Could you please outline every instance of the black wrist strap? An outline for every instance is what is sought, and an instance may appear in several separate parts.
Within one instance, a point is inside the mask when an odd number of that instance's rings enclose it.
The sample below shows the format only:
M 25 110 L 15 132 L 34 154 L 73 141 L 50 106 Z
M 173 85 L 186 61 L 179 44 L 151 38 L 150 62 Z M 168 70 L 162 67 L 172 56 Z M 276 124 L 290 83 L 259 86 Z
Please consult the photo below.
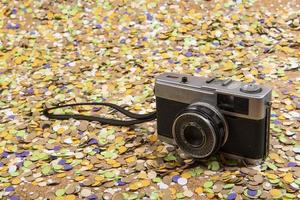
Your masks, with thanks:
M 147 114 L 139 114 L 133 113 L 115 104 L 109 103 L 101 103 L 94 102 L 90 103 L 80 103 L 68 104 L 60 105 L 53 107 L 49 108 L 45 108 L 42 112 L 45 116 L 51 119 L 56 119 L 63 120 L 73 118 L 73 119 L 82 120 L 93 121 L 97 121 L 103 124 L 107 124 L 119 126 L 128 126 L 145 122 L 150 121 L 156 119 L 156 112 L 152 112 Z M 53 110 L 58 108 L 69 107 L 77 106 L 81 106 L 83 105 L 97 105 L 110 107 L 118 111 L 128 117 L 133 118 L 132 120 L 122 120 L 106 118 L 103 117 L 91 116 L 76 114 L 52 114 L 48 111 Z

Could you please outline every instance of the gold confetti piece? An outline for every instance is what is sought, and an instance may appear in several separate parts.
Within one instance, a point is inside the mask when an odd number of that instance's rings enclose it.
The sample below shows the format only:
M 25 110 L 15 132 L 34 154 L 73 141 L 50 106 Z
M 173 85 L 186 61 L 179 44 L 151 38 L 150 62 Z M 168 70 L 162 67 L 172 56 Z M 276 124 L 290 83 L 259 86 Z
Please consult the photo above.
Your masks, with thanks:
M 78 176 L 73 179 L 78 182 L 79 181 L 81 181 L 85 179 L 85 177 L 83 176 Z
M 74 195 L 66 195 L 64 198 L 64 200 L 75 200 L 76 198 L 76 196 Z
M 17 185 L 21 183 L 21 179 L 19 178 L 13 178 L 11 181 L 11 182 L 13 185 Z
M 270 173 L 266 174 L 266 176 L 270 179 L 277 179 L 278 177 L 278 176 L 274 174 L 268 174 Z
M 199 193 L 203 193 L 203 188 L 201 187 L 197 187 L 195 190 L 195 192 L 199 194 Z
M 271 189 L 270 192 L 271 196 L 275 198 L 277 198 L 281 196 L 282 194 L 281 190 L 277 189 Z
M 287 173 L 283 178 L 286 183 L 290 183 L 294 182 L 294 179 L 292 174 L 291 173 Z
M 67 174 L 65 173 L 60 173 L 56 175 L 56 177 L 61 178 L 65 177 Z
M 136 157 L 134 156 L 132 156 L 127 158 L 124 160 L 128 163 L 131 163 L 136 161 Z
M 119 154 L 122 154 L 126 152 L 127 150 L 128 149 L 124 146 L 121 146 L 118 151 L 119 151 Z
M 158 138 L 157 139 L 157 134 L 152 134 L 154 135 L 151 135 L 147 138 L 152 142 L 156 142 Z
M 187 172 L 186 172 L 181 175 L 182 177 L 187 179 L 191 177 L 192 176 L 191 173 Z

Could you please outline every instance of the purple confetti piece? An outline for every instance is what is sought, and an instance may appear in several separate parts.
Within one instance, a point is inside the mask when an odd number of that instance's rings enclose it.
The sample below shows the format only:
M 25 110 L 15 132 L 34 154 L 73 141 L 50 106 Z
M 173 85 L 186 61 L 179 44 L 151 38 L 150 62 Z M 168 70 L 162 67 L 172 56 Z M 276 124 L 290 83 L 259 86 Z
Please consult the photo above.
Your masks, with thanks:
M 92 111 L 95 112 L 97 112 L 98 111 L 102 109 L 99 107 L 93 107 Z
M 93 151 L 97 153 L 100 153 L 102 151 L 98 148 L 94 148 Z
M 147 13 L 146 16 L 148 21 L 152 21 L 153 20 L 153 16 L 149 13 Z
M 179 181 L 177 180 L 181 177 L 178 175 L 176 175 L 172 177 L 172 181 L 176 183 Z
M 229 195 L 228 193 L 227 200 L 234 200 L 237 196 L 237 194 L 235 193 L 230 193 Z
M 62 159 L 57 163 L 61 165 L 67 164 L 65 163 L 67 162 L 63 159 Z
M 118 180 L 117 184 L 118 186 L 122 186 L 126 185 L 126 182 L 121 181 L 123 180 Z
M 11 200 L 19 200 L 21 198 L 18 196 L 14 195 L 9 198 Z
M 282 123 L 280 122 L 282 121 L 276 120 L 272 122 L 276 125 L 280 125 Z
M 289 96 L 293 99 L 297 99 L 298 97 L 294 95 Z
M 11 186 L 7 186 L 9 187 L 5 188 L 5 192 L 11 192 L 15 190 L 15 188 Z
M 188 52 L 186 53 L 185 54 L 186 57 L 191 57 L 193 55 L 192 52 Z
M 126 39 L 121 39 L 120 42 L 121 44 L 125 44 L 126 43 Z
M 255 190 L 248 189 L 247 194 L 250 196 L 255 196 L 257 193 L 257 191 Z
M 56 146 L 52 149 L 55 151 L 58 151 L 62 148 L 60 146 Z
M 175 63 L 174 62 L 172 59 L 168 59 L 168 63 L 171 64 Z
M 32 88 L 30 88 L 25 92 L 29 95 L 33 95 L 34 93 L 34 89 Z
M 64 170 L 67 171 L 71 170 L 72 169 L 73 169 L 72 165 L 68 164 L 65 164 L 64 166 Z
M 15 119 L 15 115 L 9 115 L 8 118 L 11 119 Z
M 101 24 L 97 24 L 95 27 L 98 29 L 101 29 L 102 27 L 102 25 Z
M 289 167 L 296 167 L 297 165 L 298 164 L 294 162 L 290 162 L 286 165 Z
M 14 29 L 12 30 L 19 29 L 20 28 L 20 24 L 8 24 L 7 27 L 7 29 Z
M 88 145 L 98 144 L 98 141 L 95 139 L 93 138 L 89 140 Z
M 201 68 L 196 68 L 195 71 L 197 73 L 199 73 L 201 70 Z
M 8 152 L 4 151 L 2 154 L 2 158 L 7 158 L 9 154 Z
M 15 8 L 12 9 L 12 14 L 16 14 L 17 13 L 17 9 Z
M 50 68 L 50 64 L 44 64 L 43 67 L 45 69 Z
M 91 200 L 94 200 L 99 198 L 94 194 L 92 194 L 87 197 L 87 198 Z
M 0 162 L 0 167 L 3 167 L 4 166 L 3 162 Z

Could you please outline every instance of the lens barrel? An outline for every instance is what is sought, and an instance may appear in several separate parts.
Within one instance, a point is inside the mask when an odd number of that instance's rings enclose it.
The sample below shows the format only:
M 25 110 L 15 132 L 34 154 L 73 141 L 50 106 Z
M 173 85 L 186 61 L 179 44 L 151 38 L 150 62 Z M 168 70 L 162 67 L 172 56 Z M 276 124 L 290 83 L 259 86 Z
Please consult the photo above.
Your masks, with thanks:
M 218 151 L 222 145 L 226 142 L 228 134 L 227 124 L 222 114 L 213 106 L 209 104 L 200 102 L 189 105 L 186 109 L 185 109 L 178 114 L 173 124 L 172 133 L 177 145 L 186 153 L 190 155 L 195 158 L 206 158 Z

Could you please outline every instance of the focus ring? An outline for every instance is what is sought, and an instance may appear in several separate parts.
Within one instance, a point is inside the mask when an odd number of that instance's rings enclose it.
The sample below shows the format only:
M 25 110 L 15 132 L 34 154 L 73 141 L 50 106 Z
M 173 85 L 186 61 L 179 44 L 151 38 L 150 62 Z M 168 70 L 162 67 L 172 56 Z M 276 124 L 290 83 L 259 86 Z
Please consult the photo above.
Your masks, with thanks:
M 220 113 L 205 104 L 199 103 L 195 103 L 197 104 L 192 104 L 182 111 L 178 115 L 173 124 L 173 137 L 179 147 L 185 152 L 196 158 L 205 158 L 218 151 L 221 146 L 226 142 L 227 130 L 227 126 L 226 122 Z M 191 124 L 191 122 L 198 123 L 201 128 L 202 126 L 201 134 L 205 133 L 205 144 L 201 146 L 196 147 L 192 144 L 190 144 L 186 141 L 189 141 L 183 129 L 188 125 L 186 124 Z M 199 133 L 200 136 L 200 130 Z

